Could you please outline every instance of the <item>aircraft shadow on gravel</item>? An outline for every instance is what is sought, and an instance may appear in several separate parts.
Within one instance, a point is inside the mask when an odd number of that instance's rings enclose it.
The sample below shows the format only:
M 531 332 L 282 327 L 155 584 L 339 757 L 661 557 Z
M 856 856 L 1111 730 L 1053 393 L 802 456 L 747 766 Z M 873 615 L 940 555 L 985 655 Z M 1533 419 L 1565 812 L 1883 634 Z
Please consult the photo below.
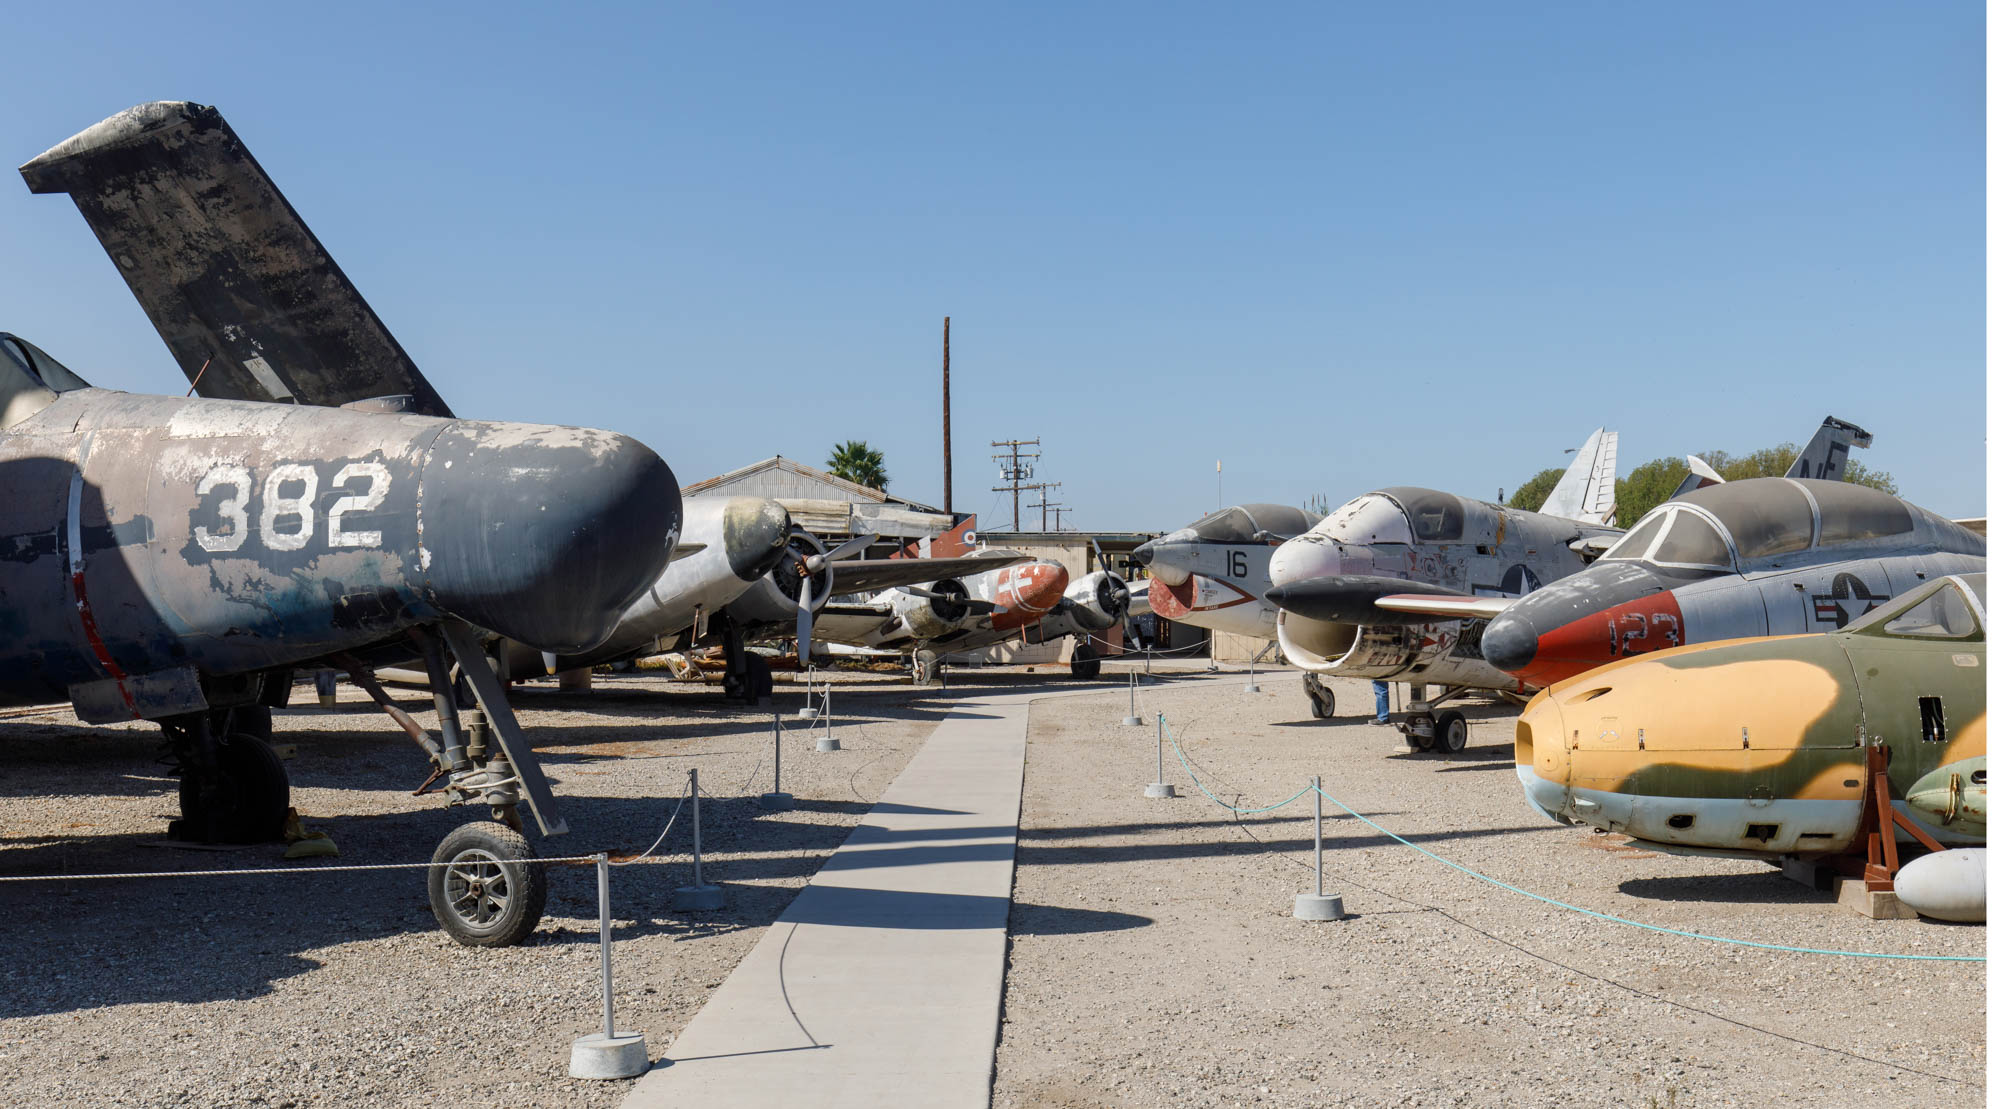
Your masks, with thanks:
M 1792 904 L 1826 906 L 1832 895 L 1783 877 L 1775 868 L 1764 872 L 1631 878 L 1618 883 L 1620 894 L 1640 899 L 1669 902 L 1785 905 Z

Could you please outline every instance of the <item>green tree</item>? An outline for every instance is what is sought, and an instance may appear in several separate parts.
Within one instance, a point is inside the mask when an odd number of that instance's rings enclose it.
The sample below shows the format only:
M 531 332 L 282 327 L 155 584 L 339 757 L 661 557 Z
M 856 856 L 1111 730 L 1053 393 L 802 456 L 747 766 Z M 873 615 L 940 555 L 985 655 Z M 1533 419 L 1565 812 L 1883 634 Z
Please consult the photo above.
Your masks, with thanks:
M 1505 502 L 1508 507 L 1537 512 L 1566 471 L 1562 468 L 1557 467 L 1543 470 L 1532 477 L 1512 493 Z
M 884 459 L 882 453 L 869 447 L 865 441 L 849 440 L 836 446 L 827 460 L 827 469 L 832 475 L 878 490 L 886 490 L 890 479 L 884 467 Z
M 1898 487 L 1889 474 L 1883 471 L 1872 470 L 1851 458 L 1847 461 L 1843 476 L 1844 481 L 1865 486 L 1894 495 L 1899 495 Z
M 1652 460 L 1639 466 L 1617 481 L 1615 490 L 1616 520 L 1620 526 L 1629 527 L 1648 511 L 1670 497 L 1689 471 L 1685 461 L 1678 456 Z

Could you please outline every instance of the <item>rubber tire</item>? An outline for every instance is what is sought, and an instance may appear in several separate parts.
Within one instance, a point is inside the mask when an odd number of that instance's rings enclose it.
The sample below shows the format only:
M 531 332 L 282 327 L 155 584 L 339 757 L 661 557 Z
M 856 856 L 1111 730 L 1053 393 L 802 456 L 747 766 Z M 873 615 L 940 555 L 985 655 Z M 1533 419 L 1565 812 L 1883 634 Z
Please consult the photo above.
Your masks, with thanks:
M 753 706 L 769 702 L 773 695 L 773 678 L 769 663 L 760 654 L 745 652 L 745 691 L 746 703 Z
M 1469 737 L 1469 727 L 1462 712 L 1448 709 L 1436 715 L 1434 729 L 1434 749 L 1441 754 L 1455 754 L 1464 750 Z
M 546 867 L 521 862 L 536 857 L 532 846 L 522 834 L 497 822 L 477 821 L 460 826 L 443 839 L 431 858 L 433 863 L 447 863 L 469 852 L 483 852 L 497 862 L 508 891 L 508 901 L 502 912 L 491 921 L 482 924 L 466 921 L 450 910 L 446 898 L 447 866 L 433 866 L 428 870 L 427 889 L 433 915 L 447 934 L 462 946 L 499 947 L 518 945 L 532 933 L 544 914 L 547 895 Z
M 929 650 L 920 650 L 912 654 L 912 667 L 913 685 L 928 687 L 937 681 L 939 659 L 937 653 Z
M 1071 677 L 1082 680 L 1090 680 L 1098 678 L 1101 672 L 1102 659 L 1095 656 L 1081 659 L 1074 659 L 1069 663 Z
M 1435 723 L 1433 723 L 1432 734 L 1428 736 L 1420 735 L 1413 730 L 1404 732 L 1405 742 L 1412 751 L 1430 751 L 1434 749 L 1436 742 L 1436 734 Z
M 241 844 L 273 842 L 282 839 L 289 806 L 289 778 L 283 763 L 270 745 L 253 735 L 240 733 L 224 738 L 217 746 L 217 768 L 222 778 L 223 810 L 214 815 L 215 842 Z M 201 807 L 199 784 L 190 770 L 183 770 L 178 788 L 183 828 L 196 835 L 211 825 Z
M 1325 690 L 1324 685 L 1316 685 L 1311 675 L 1306 675 L 1303 684 L 1308 696 L 1312 715 L 1319 719 L 1329 719 L 1335 714 L 1335 699 L 1330 690 Z M 1324 691 L 1324 700 L 1320 694 Z

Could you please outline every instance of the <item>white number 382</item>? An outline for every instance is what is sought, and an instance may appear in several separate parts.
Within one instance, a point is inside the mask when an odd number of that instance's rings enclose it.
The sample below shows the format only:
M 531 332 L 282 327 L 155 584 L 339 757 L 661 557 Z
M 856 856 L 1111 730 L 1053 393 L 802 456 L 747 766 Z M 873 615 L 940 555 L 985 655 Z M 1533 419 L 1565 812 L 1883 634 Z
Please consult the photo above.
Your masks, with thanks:
M 269 550 L 289 551 L 303 549 L 315 537 L 315 505 L 319 492 L 319 472 L 311 465 L 291 463 L 274 466 L 263 483 L 255 531 Z M 342 519 L 346 514 L 377 510 L 386 498 L 392 480 L 386 467 L 376 462 L 351 462 L 339 468 L 327 488 L 346 494 L 333 501 L 326 512 L 326 542 L 329 547 L 378 547 L 383 540 L 380 530 L 347 530 Z M 226 486 L 231 492 L 214 506 L 217 528 L 200 523 L 191 530 L 196 541 L 205 551 L 223 553 L 238 550 L 252 534 L 250 508 L 255 485 L 247 468 L 226 463 L 210 469 L 195 489 L 200 498 Z

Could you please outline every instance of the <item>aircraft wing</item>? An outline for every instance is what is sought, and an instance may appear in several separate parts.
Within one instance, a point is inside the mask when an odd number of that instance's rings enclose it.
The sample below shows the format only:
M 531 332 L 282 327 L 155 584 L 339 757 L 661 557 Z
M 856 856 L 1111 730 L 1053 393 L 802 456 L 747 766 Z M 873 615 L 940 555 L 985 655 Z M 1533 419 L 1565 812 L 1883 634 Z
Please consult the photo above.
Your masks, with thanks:
M 976 554 L 950 558 L 904 558 L 836 561 L 829 564 L 834 576 L 833 594 L 837 596 L 852 593 L 873 591 L 975 574 L 1028 560 L 1029 556 L 1016 552 Z
M 838 642 L 853 644 L 861 643 L 891 618 L 892 612 L 887 605 L 845 603 L 828 603 L 814 617 L 813 638 L 818 641 Z
M 186 102 L 161 101 L 130 108 L 72 137 L 20 168 L 32 193 L 68 193 L 201 396 L 335 406 L 365 399 L 406 395 L 412 400 L 396 410 L 451 417 L 450 410 L 215 108 Z
M 1433 615 L 1448 618 L 1473 619 L 1486 619 L 1496 616 L 1520 599 L 1516 597 L 1482 596 L 1452 596 L 1422 594 L 1390 595 L 1375 598 L 1376 607 L 1392 612 Z

